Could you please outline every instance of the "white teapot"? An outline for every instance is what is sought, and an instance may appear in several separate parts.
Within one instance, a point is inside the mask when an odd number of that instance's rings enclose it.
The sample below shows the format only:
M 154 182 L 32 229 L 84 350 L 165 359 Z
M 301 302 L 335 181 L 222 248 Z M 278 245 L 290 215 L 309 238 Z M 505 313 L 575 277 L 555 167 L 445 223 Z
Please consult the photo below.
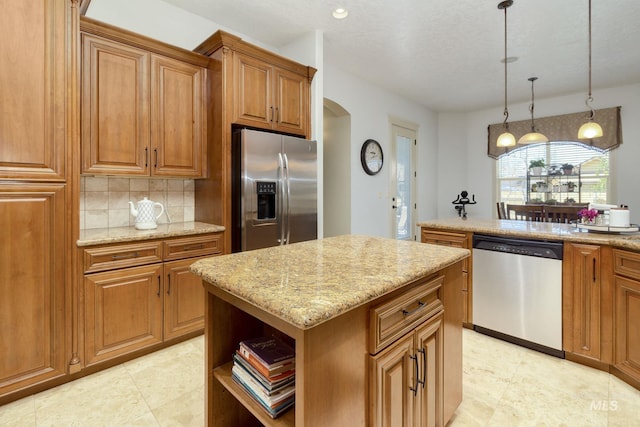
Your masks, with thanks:
M 137 203 L 137 210 L 134 206 L 133 202 L 129 201 L 131 215 L 135 216 L 135 229 L 153 229 L 157 228 L 157 224 L 156 220 L 161 216 L 164 211 L 164 207 L 161 203 L 152 201 L 145 198 Z M 156 206 L 160 206 L 160 213 L 156 215 Z

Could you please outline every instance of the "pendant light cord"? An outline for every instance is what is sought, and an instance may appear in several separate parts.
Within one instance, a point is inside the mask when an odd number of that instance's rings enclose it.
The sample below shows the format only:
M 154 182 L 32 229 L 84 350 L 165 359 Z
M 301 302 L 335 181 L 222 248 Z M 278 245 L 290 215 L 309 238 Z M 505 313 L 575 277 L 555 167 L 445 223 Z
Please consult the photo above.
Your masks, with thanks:
M 588 56 L 588 97 L 585 102 L 586 106 L 590 109 L 590 115 L 589 120 L 593 120 L 595 114 L 591 104 L 593 100 L 592 93 L 592 23 L 591 0 L 588 0 L 588 35 L 589 41 L 588 45 L 589 49 Z
M 506 129 L 508 129 L 508 123 L 507 123 L 509 115 L 507 105 L 507 61 L 507 7 L 504 7 L 504 67 L 504 106 L 505 104 L 503 115 L 505 116 L 503 124 Z
M 528 79 L 531 81 L 531 103 L 529 107 L 529 108 L 531 115 L 531 132 L 535 132 L 534 123 L 534 81 L 537 80 L 537 77 L 532 77 Z

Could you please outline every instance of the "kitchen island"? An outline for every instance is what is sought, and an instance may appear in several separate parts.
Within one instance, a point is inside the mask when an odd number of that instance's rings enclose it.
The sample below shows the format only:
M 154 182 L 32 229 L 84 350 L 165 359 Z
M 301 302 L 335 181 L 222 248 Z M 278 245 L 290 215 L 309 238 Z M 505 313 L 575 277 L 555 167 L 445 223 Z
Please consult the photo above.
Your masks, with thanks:
M 330 238 L 206 259 L 193 264 L 190 271 L 202 277 L 207 294 L 205 329 L 206 400 L 208 425 L 223 426 L 253 425 L 328 426 L 408 425 L 444 425 L 462 400 L 462 262 L 469 254 L 468 250 L 364 236 L 340 236 Z M 274 420 L 231 379 L 232 356 L 241 340 L 274 333 L 296 347 L 296 377 L 295 408 Z

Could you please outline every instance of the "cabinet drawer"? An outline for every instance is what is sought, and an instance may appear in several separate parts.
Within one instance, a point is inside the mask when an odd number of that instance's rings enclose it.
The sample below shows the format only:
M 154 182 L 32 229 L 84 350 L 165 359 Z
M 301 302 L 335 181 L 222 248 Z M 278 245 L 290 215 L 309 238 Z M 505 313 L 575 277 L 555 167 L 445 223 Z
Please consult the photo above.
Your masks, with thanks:
M 614 273 L 620 275 L 640 280 L 640 254 L 618 250 L 613 250 L 614 260 Z
M 468 249 L 470 249 L 469 240 L 465 234 L 441 232 L 422 230 L 421 235 L 421 242 L 424 243 Z M 469 268 L 469 258 L 466 258 L 463 263 L 463 270 L 466 272 Z
M 162 252 L 161 242 L 156 241 L 152 242 L 143 242 L 134 244 L 89 248 L 84 250 L 84 269 L 85 273 L 89 273 L 108 270 L 141 265 L 153 263 L 162 261 Z
M 420 284 L 393 298 L 371 309 L 371 333 L 370 350 L 373 355 L 431 317 L 443 311 L 442 297 L 441 293 L 444 280 L 444 276 L 440 276 L 425 283 Z
M 208 235 L 170 240 L 164 241 L 164 261 L 208 255 L 217 254 L 222 253 L 222 237 L 219 233 L 215 235 Z

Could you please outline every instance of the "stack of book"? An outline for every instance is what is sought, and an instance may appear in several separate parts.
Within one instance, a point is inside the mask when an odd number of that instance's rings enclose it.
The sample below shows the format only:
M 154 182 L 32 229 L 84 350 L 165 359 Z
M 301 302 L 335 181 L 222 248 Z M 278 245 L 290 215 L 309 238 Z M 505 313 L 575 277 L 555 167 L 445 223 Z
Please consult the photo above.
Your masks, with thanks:
M 245 340 L 239 343 L 239 348 L 233 356 L 232 379 L 244 388 L 268 413 L 274 419 L 294 405 L 295 397 L 295 350 L 279 338 L 271 336 Z

